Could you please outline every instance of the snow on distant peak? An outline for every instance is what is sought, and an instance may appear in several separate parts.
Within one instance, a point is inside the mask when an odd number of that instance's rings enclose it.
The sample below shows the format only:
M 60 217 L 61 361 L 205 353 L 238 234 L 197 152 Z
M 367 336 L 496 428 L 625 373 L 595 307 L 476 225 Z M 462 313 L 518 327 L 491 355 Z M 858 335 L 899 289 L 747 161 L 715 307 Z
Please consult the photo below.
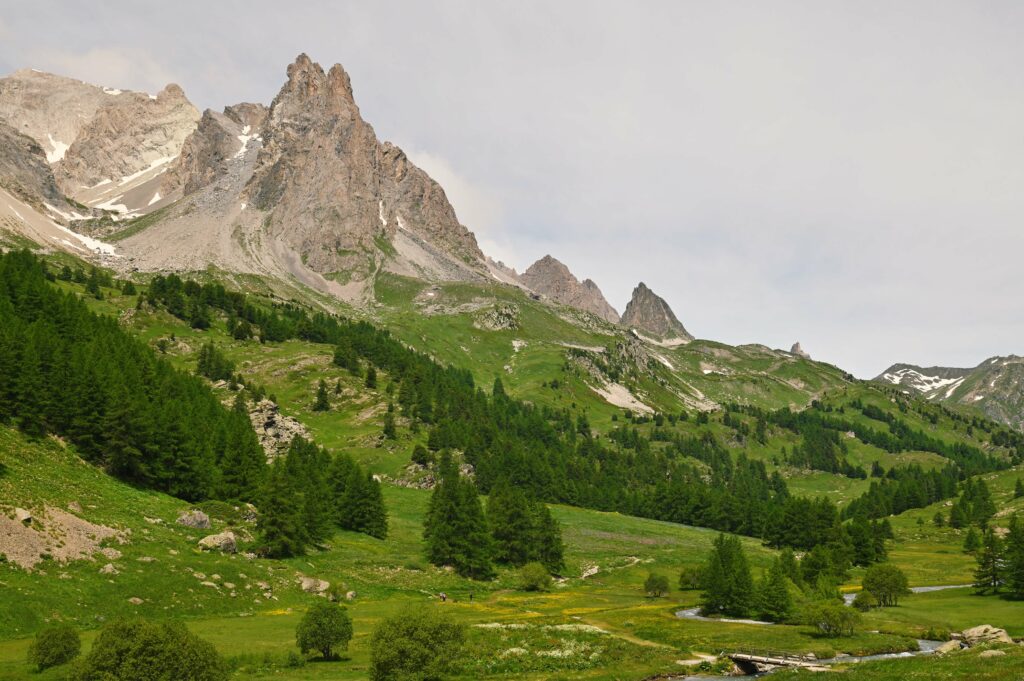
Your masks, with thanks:
M 925 375 L 915 369 L 909 368 L 904 368 L 883 374 L 882 379 L 896 385 L 906 385 L 922 393 L 931 393 L 947 387 L 946 397 L 950 396 L 955 389 L 964 382 L 964 377 L 946 378 Z

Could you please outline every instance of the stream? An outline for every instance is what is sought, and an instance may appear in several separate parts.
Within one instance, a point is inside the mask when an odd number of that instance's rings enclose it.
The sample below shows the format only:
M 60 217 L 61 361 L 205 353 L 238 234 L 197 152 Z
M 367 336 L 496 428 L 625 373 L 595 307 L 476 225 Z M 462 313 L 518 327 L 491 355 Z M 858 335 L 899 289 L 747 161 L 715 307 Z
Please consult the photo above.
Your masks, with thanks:
M 877 660 L 910 657 L 921 655 L 930 654 L 944 642 L 924 639 L 917 639 L 918 650 L 913 652 L 887 653 L 861 656 L 841 655 L 832 658 L 816 660 L 817 664 L 826 665 L 842 663 L 856 663 Z M 738 623 L 765 626 L 771 626 L 775 623 L 750 619 L 737 619 L 704 617 L 699 614 L 699 608 L 695 607 L 676 611 L 675 616 L 680 619 L 709 622 Z M 950 589 L 965 588 L 972 585 L 944 585 L 942 586 L 927 586 L 913 587 L 909 590 L 913 593 L 925 593 Z M 670 681 L 707 681 L 708 676 L 675 676 Z M 843 594 L 844 603 L 851 605 L 856 593 Z M 762 676 L 770 672 L 759 674 L 754 674 L 741 678 L 753 678 Z

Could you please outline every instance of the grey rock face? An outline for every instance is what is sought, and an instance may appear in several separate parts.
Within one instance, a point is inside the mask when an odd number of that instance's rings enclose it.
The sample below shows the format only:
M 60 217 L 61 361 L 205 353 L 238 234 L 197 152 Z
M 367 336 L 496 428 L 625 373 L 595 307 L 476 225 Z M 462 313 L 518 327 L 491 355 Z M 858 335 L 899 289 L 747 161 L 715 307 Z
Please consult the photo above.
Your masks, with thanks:
M 0 185 L 29 204 L 38 205 L 41 201 L 63 210 L 68 210 L 63 194 L 58 188 L 42 147 L 32 138 L 18 131 L 0 120 Z
M 295 436 L 300 436 L 308 439 L 310 435 L 305 426 L 294 418 L 281 414 L 278 405 L 270 400 L 264 399 L 250 406 L 249 415 L 250 421 L 269 460 L 285 454 Z
M 223 553 L 235 553 L 237 550 L 237 541 L 235 536 L 230 530 L 225 532 L 204 537 L 197 543 L 201 550 L 219 551 Z
M 674 338 L 692 341 L 693 337 L 676 317 L 668 304 L 641 282 L 634 290 L 631 299 L 622 315 L 621 324 L 645 333 L 652 334 L 659 338 Z
M 179 154 L 186 138 L 191 134 L 200 118 L 199 113 L 186 97 L 179 86 L 171 84 L 153 98 L 146 94 L 125 91 L 110 97 L 95 113 L 91 120 L 84 125 L 58 165 L 56 174 L 58 182 L 69 196 L 105 180 L 115 180 L 132 175 L 162 162 L 168 163 Z
M 609 304 L 596 284 L 590 278 L 580 282 L 565 265 L 550 255 L 546 255 L 532 265 L 519 277 L 519 281 L 535 292 L 546 296 L 559 303 L 590 312 L 612 323 L 619 323 L 619 316 L 616 310 Z
M 63 158 L 66 151 L 78 136 L 83 126 L 91 120 L 96 112 L 112 95 L 107 94 L 103 88 L 73 79 L 24 68 L 0 80 L 0 116 L 20 132 L 34 139 L 44 151 L 47 162 L 55 164 Z
M 266 108 L 257 104 L 242 104 L 225 108 L 224 114 L 207 109 L 203 114 L 196 129 L 184 142 L 179 157 L 166 175 L 162 184 L 165 195 L 180 191 L 185 194 L 191 194 L 212 183 L 227 173 L 229 168 L 229 161 L 243 155 L 250 140 L 258 137 L 260 128 L 266 116 Z
M 391 253 L 397 234 L 404 231 L 435 246 L 453 259 L 483 274 L 485 261 L 471 232 L 459 223 L 441 187 L 407 159 L 402 149 L 378 140 L 371 126 L 363 120 L 355 103 L 348 74 L 337 64 L 327 72 L 303 54 L 288 69 L 288 80 L 271 105 L 263 130 L 263 145 L 246 192 L 251 206 L 269 213 L 269 228 L 301 256 L 308 267 L 320 273 L 343 271 L 366 272 Z

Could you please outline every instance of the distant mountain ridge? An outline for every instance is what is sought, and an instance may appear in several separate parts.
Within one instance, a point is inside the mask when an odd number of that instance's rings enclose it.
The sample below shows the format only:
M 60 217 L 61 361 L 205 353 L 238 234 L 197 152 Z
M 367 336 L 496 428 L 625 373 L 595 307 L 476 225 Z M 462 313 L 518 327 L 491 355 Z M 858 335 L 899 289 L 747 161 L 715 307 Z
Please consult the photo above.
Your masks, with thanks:
M 673 339 L 691 342 L 694 338 L 678 319 L 666 301 L 641 282 L 634 290 L 631 298 L 622 316 L 621 322 L 624 326 L 653 335 L 660 339 Z
M 528 268 L 523 274 L 519 275 L 518 280 L 533 291 L 546 296 L 557 302 L 590 312 L 610 323 L 617 324 L 620 319 L 618 312 L 607 302 L 597 284 L 590 279 L 579 281 L 564 264 L 550 255 L 546 255 Z
M 1011 355 L 988 358 L 974 368 L 924 367 L 908 364 L 895 364 L 872 380 L 898 386 L 911 393 L 920 395 L 929 400 L 956 404 L 975 408 L 994 420 L 1024 429 L 1024 357 Z

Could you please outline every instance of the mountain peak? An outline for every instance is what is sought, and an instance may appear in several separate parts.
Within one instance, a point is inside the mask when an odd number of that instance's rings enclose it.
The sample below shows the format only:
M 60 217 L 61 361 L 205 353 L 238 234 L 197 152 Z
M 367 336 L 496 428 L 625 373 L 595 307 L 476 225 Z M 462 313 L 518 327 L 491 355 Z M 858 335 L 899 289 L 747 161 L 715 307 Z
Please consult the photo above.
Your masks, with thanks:
M 666 301 L 656 294 L 641 281 L 633 291 L 632 297 L 623 314 L 621 323 L 625 326 L 656 335 L 661 338 L 678 338 L 686 340 L 693 340 L 693 336 L 689 333 L 675 315 Z
M 581 283 L 572 273 L 565 264 L 548 254 L 531 265 L 519 278 L 522 283 L 535 292 L 546 296 L 559 303 L 592 313 L 612 323 L 618 323 L 619 316 L 616 310 L 607 302 L 599 288 L 592 280 L 588 279 Z
M 799 341 L 792 345 L 790 352 L 792 354 L 802 357 L 806 359 L 810 359 L 810 355 L 805 351 L 803 349 Z

